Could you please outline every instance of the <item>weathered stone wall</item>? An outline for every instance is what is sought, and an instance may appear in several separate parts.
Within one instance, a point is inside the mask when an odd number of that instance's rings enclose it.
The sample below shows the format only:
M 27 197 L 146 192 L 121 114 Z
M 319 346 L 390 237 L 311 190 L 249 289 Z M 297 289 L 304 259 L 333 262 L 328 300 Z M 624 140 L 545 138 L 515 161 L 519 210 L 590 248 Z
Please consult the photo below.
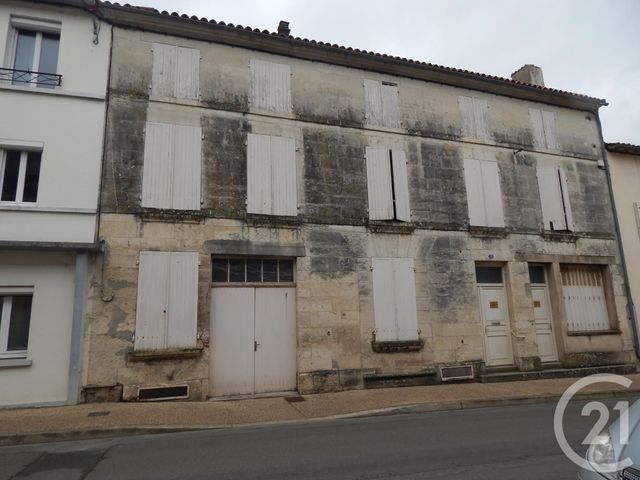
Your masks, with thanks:
M 593 114 L 369 72 L 273 56 L 236 48 L 115 28 L 111 92 L 109 105 L 100 233 L 106 243 L 105 266 L 89 324 L 87 384 L 92 387 L 124 385 L 124 398 L 134 398 L 136 386 L 189 383 L 193 398 L 202 398 L 209 392 L 209 315 L 211 260 L 202 246 L 206 240 L 240 240 L 305 243 L 306 255 L 296 262 L 298 363 L 298 387 L 301 392 L 361 387 L 364 374 L 375 372 L 415 372 L 447 363 L 483 362 L 483 343 L 474 267 L 479 260 L 504 264 L 516 366 L 525 371 L 539 366 L 527 265 L 521 254 L 546 254 L 545 261 L 557 275 L 559 262 L 568 255 L 618 257 L 604 173 L 595 166 L 600 146 Z M 133 349 L 139 252 L 146 250 L 199 252 L 201 262 L 198 312 L 199 354 L 196 358 L 132 362 L 127 353 Z M 202 210 L 193 213 L 163 212 L 153 220 L 140 206 L 144 151 L 144 122 L 172 122 L 203 127 Z M 414 258 L 419 329 L 425 346 L 418 352 L 374 353 L 371 343 L 374 328 L 371 257 Z M 297 149 L 298 216 L 291 220 L 257 218 L 246 213 L 246 141 L 249 132 L 294 137 Z M 403 149 L 407 155 L 412 222 L 407 226 L 382 227 L 368 222 L 365 147 L 371 144 Z M 152 42 L 170 43 L 201 49 L 201 100 L 177 102 L 149 98 Z M 496 159 L 499 165 L 505 222 L 504 232 L 469 232 L 463 158 Z M 253 57 L 291 64 L 293 113 L 278 115 L 253 110 L 248 101 L 248 61 Z M 609 363 L 630 361 L 632 349 L 620 271 L 615 262 L 609 266 L 620 333 L 601 336 L 562 336 L 561 354 L 568 358 L 575 354 L 597 355 Z M 542 219 L 536 172 L 536 165 L 558 165 L 565 169 L 577 234 L 558 239 L 542 235 Z M 363 78 L 392 81 L 399 85 L 402 129 L 364 128 Z M 483 144 L 462 136 L 457 97 L 462 94 L 488 99 L 490 139 Z M 554 152 L 533 147 L 528 114 L 530 106 L 556 112 L 560 149 Z

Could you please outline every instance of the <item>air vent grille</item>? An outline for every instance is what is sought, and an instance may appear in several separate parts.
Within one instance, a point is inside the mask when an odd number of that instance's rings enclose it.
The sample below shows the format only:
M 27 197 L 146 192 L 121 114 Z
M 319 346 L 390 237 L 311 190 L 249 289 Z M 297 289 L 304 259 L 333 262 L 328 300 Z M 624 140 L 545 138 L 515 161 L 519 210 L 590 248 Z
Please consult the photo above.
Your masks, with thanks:
M 474 372 L 473 365 L 455 365 L 453 366 L 440 367 L 441 378 L 443 382 L 449 381 L 458 380 L 474 379 Z
M 159 401 L 166 400 L 187 399 L 189 396 L 189 389 L 188 385 L 180 385 L 176 386 L 148 387 L 140 387 L 138 390 L 138 400 L 143 401 Z

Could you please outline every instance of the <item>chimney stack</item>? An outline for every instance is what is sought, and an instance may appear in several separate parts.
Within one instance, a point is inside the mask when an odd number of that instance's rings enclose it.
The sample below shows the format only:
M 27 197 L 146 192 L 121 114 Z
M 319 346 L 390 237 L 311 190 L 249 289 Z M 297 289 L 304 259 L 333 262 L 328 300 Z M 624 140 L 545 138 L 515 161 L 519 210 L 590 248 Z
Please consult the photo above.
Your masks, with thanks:
M 530 64 L 526 64 L 511 75 L 512 80 L 527 84 L 544 87 L 544 81 L 542 69 L 540 67 Z
M 279 23 L 278 29 L 277 31 L 279 36 L 289 36 L 290 34 L 289 22 L 281 20 Z

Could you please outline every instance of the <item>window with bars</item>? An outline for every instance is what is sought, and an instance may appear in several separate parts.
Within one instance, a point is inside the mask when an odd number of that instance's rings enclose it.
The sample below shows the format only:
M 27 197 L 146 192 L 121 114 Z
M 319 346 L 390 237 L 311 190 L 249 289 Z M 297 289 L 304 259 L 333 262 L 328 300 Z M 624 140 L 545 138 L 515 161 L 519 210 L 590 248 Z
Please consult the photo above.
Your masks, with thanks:
M 293 283 L 295 278 L 294 273 L 294 261 L 291 259 L 278 259 L 244 258 L 213 258 L 212 281 L 215 283 Z
M 603 331 L 612 329 L 608 311 L 605 278 L 606 271 L 603 267 L 595 265 L 561 265 L 562 286 L 567 322 L 568 331 L 573 332 L 596 331 Z
M 59 32 L 47 31 L 40 31 L 22 28 L 17 28 L 15 36 L 15 43 L 12 67 L 10 71 L 12 85 L 19 85 L 34 86 L 42 88 L 51 88 L 61 85 L 61 76 L 57 74 L 57 69 L 59 50 L 60 36 Z

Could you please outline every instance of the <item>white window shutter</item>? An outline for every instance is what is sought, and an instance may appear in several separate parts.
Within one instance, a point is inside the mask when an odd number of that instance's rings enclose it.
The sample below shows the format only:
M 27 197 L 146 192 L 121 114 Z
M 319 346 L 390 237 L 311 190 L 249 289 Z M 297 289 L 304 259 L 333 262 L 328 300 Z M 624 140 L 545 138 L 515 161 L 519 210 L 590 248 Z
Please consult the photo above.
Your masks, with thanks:
M 170 45 L 158 43 L 154 43 L 152 47 L 153 57 L 151 95 L 156 96 L 172 97 L 175 96 L 176 75 L 177 63 L 177 47 Z
M 543 110 L 541 113 L 543 127 L 546 145 L 547 149 L 556 149 L 558 148 L 556 136 L 556 115 L 552 112 Z
M 541 110 L 532 108 L 530 108 L 529 111 L 530 127 L 531 125 L 534 146 L 538 148 L 546 148 L 546 141 L 545 137 Z
M 249 64 L 250 70 L 250 98 L 252 107 L 282 113 L 286 113 L 291 112 L 291 71 L 290 66 L 255 59 L 251 59 Z
M 464 172 L 470 225 L 477 226 L 487 226 L 487 221 L 484 203 L 484 197 L 482 181 L 483 178 L 481 164 L 480 160 L 470 159 L 464 159 Z
M 394 271 L 394 280 L 397 332 L 397 340 L 401 341 L 418 340 L 417 312 L 415 281 L 414 266 L 413 259 L 409 258 L 397 258 L 393 259 Z
M 640 238 L 640 202 L 634 202 L 633 207 L 636 220 L 636 222 L 638 229 L 638 234 Z
M 384 125 L 383 122 L 382 93 L 382 83 L 378 81 L 366 79 L 364 81 L 365 109 L 365 124 L 369 125 L 378 126 Z
M 563 199 L 560 187 L 560 183 L 558 171 L 557 167 L 541 166 L 537 166 L 537 176 L 541 203 L 544 227 L 545 230 L 565 230 L 566 228 L 563 207 Z
M 168 277 L 170 261 L 170 254 L 162 252 L 140 252 L 139 259 L 139 265 L 137 299 L 135 337 L 134 350 L 155 350 L 164 348 L 166 339 L 166 327 L 168 311 L 167 297 L 169 289 Z
M 502 201 L 499 171 L 497 162 L 493 161 L 480 161 L 482 173 L 482 183 L 484 202 L 486 225 L 490 227 L 505 227 Z
M 270 137 L 265 135 L 248 134 L 247 161 L 247 210 L 249 213 L 264 214 L 271 214 L 272 210 L 272 203 L 271 180 L 272 176 L 271 167 L 271 144 Z
M 406 157 L 404 151 L 400 150 L 392 150 L 393 182 L 395 196 L 396 218 L 399 220 L 408 222 L 411 220 L 410 205 Z
M 396 305 L 394 282 L 394 270 L 393 259 L 387 258 L 372 258 L 374 316 L 376 333 L 375 337 L 377 341 L 394 341 L 398 339 L 396 321 L 395 317 L 396 313 Z
M 475 138 L 483 140 L 488 140 L 490 136 L 488 130 L 488 105 L 486 100 L 481 99 L 473 98 L 473 109 L 475 132 Z
M 198 269 L 199 257 L 198 253 L 186 252 L 175 252 L 170 254 L 170 262 L 168 304 L 167 340 L 166 348 L 192 348 L 196 346 L 197 332 L 198 277 Z
M 400 128 L 399 96 L 397 85 L 393 85 L 381 84 L 381 97 L 382 125 L 391 128 Z
M 562 196 L 565 218 L 564 218 L 567 231 L 574 231 L 575 227 L 573 218 L 568 189 L 566 177 L 564 170 L 558 169 L 559 178 Z
M 202 157 L 201 153 L 202 133 L 202 127 L 174 125 L 174 167 L 172 195 L 172 208 L 186 210 L 200 210 L 201 182 L 201 173 Z
M 171 208 L 172 204 L 173 150 L 173 126 L 168 124 L 147 122 L 145 130 L 145 144 L 141 206 L 155 208 Z
M 388 148 L 382 148 L 366 147 L 366 154 L 367 180 L 368 189 L 369 211 L 369 218 L 372 220 L 378 220 L 393 219 L 393 206 L 391 170 L 391 166 Z
M 271 178 L 272 206 L 272 215 L 297 216 L 297 182 L 295 148 L 295 143 L 293 139 L 281 137 L 270 137 Z
M 199 93 L 200 57 L 200 51 L 196 49 L 177 47 L 177 61 L 175 97 L 185 99 L 198 99 Z

